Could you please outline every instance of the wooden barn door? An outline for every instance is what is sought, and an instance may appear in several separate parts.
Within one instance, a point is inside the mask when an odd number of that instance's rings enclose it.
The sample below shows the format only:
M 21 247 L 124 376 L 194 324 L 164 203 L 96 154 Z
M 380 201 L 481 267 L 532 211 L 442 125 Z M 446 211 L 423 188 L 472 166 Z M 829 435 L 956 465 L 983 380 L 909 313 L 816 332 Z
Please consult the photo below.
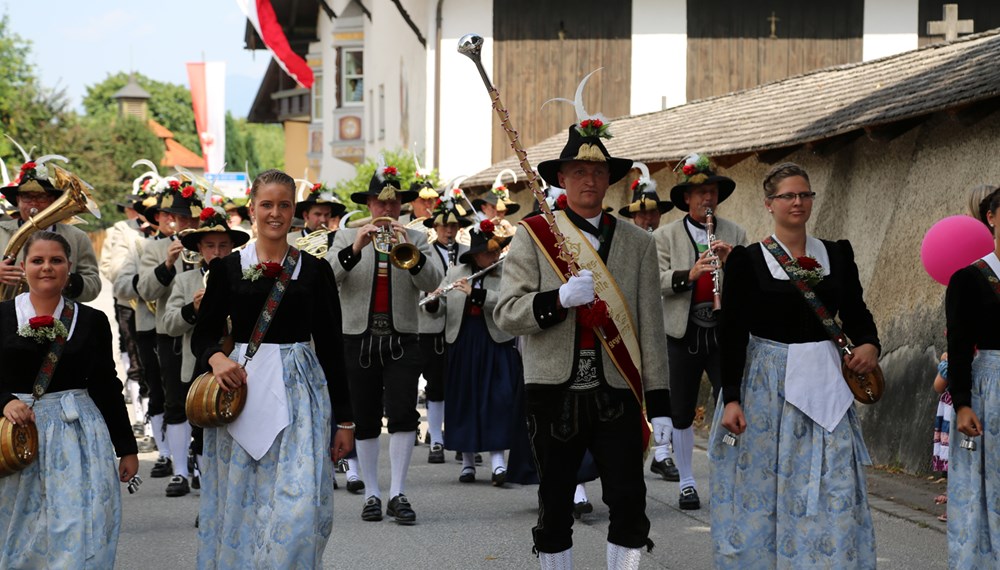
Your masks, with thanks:
M 494 55 L 493 80 L 526 148 L 568 128 L 576 119 L 572 106 L 562 103 L 552 103 L 541 109 L 546 100 L 556 97 L 573 98 L 577 85 L 586 74 L 603 67 L 588 83 L 584 99 L 587 110 L 612 118 L 629 114 L 630 107 L 631 27 L 631 0 L 574 0 L 494 0 Z M 492 138 L 492 157 L 494 163 L 514 155 L 499 123 L 494 123 Z M 549 157 L 529 157 L 534 164 Z
M 735 91 L 833 65 L 862 61 L 862 49 L 864 0 L 840 0 L 836 2 L 806 2 L 799 0 L 687 0 L 688 53 L 687 58 L 687 100 L 691 101 Z

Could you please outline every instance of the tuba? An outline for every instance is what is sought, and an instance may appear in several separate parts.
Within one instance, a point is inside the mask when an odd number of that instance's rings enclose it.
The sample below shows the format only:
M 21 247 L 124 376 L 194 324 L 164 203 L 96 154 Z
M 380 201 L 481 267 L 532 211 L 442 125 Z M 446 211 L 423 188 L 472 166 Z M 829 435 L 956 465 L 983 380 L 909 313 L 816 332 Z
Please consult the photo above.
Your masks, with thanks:
M 42 211 L 29 217 L 25 222 L 13 235 L 3 253 L 3 262 L 16 260 L 24 244 L 32 234 L 79 214 L 89 213 L 100 219 L 101 214 L 97 204 L 90 195 L 91 186 L 75 175 L 53 164 L 47 164 L 54 187 L 64 189 L 64 193 L 48 207 Z M 25 285 L 23 281 L 17 285 L 0 285 L 0 300 L 10 300 L 22 291 Z
M 393 230 L 391 224 L 395 219 L 388 217 L 381 217 L 372 219 L 371 223 L 389 222 L 385 225 L 380 227 L 372 236 L 372 245 L 377 252 L 387 254 L 391 263 L 397 268 L 407 270 L 415 266 L 420 258 L 419 249 L 415 245 L 405 241 L 406 235 L 400 230 Z

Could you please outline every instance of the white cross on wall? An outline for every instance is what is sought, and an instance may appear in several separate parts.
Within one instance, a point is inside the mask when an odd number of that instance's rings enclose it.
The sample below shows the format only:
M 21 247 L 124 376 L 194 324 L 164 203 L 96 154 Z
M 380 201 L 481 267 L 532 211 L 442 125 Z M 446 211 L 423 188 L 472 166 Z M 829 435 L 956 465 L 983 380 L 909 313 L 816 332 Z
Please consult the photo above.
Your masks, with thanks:
M 928 21 L 928 36 L 944 36 L 945 41 L 952 41 L 958 38 L 959 34 L 971 34 L 974 30 L 974 20 L 958 20 L 958 4 L 945 4 L 943 7 L 943 17 L 942 21 Z

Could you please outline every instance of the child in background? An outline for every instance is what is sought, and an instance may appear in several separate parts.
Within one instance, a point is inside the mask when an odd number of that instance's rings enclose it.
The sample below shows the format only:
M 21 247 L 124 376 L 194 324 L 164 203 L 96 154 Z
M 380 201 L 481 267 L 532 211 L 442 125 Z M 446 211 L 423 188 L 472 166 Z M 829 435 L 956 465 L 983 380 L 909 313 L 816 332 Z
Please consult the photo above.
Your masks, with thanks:
M 943 476 L 947 477 L 949 453 L 949 436 L 950 424 L 954 419 L 954 411 L 950 394 L 948 390 L 948 362 L 947 351 L 941 357 L 938 367 L 938 372 L 933 384 L 933 388 L 936 393 L 940 394 L 934 426 L 932 466 L 932 470 L 942 472 Z M 947 504 L 947 494 L 941 494 L 935 498 L 935 504 Z M 947 522 L 947 513 L 939 515 L 938 519 L 943 522 Z

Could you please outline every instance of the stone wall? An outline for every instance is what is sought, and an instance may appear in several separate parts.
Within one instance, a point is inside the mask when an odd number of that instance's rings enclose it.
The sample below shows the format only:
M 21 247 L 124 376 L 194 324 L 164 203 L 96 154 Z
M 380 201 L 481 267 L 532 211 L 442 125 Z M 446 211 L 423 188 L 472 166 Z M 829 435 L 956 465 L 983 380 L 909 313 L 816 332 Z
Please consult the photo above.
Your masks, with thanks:
M 946 216 L 964 213 L 967 188 L 984 183 L 1000 183 L 1000 114 L 994 114 L 970 127 L 941 115 L 889 142 L 875 142 L 864 136 L 833 154 L 821 157 L 803 148 L 786 158 L 806 168 L 817 196 L 809 226 L 810 234 L 827 239 L 849 239 L 853 246 L 867 303 L 877 322 L 883 346 L 881 362 L 887 378 L 887 396 L 875 406 L 857 406 L 874 463 L 899 467 L 913 473 L 928 472 L 937 397 L 931 387 L 938 357 L 945 348 L 944 288 L 925 273 L 918 255 L 923 235 L 935 222 Z M 718 209 L 721 216 L 745 226 L 752 241 L 770 234 L 772 226 L 763 203 L 762 178 L 771 166 L 750 158 L 723 172 L 737 181 L 737 192 Z M 667 197 L 675 176 L 664 168 L 654 174 L 661 198 Z M 620 183 L 610 189 L 606 203 L 617 208 L 627 201 L 628 190 Z M 530 193 L 519 191 L 515 197 L 530 207 Z M 664 216 L 664 224 L 684 215 L 676 210 Z

